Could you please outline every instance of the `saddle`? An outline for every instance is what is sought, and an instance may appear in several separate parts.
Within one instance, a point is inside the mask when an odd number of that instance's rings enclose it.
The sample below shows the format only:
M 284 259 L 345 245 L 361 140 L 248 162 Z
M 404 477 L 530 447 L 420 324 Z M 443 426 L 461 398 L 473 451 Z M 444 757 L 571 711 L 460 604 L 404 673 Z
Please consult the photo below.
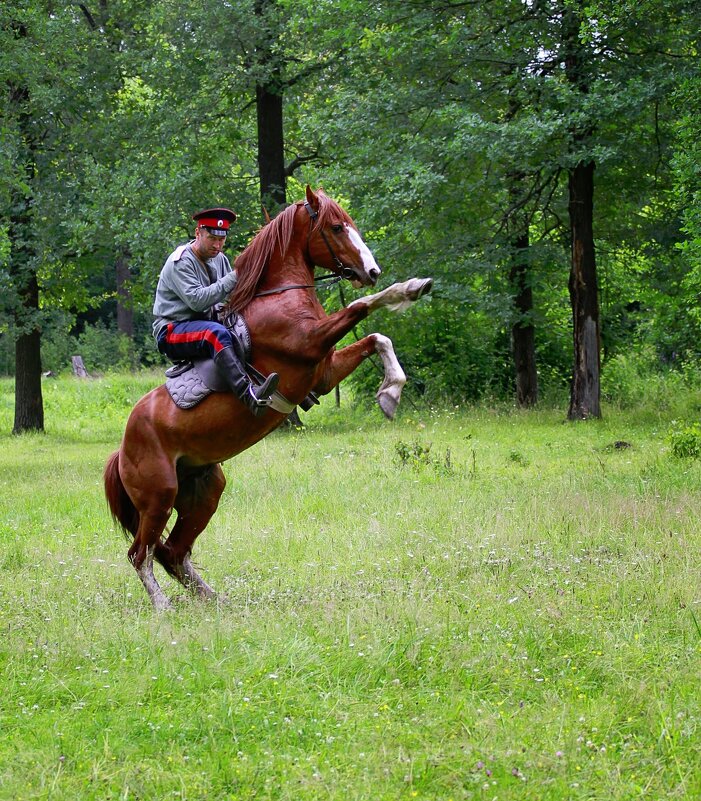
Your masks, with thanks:
M 166 370 L 166 387 L 174 403 L 183 410 L 191 409 L 214 392 L 229 392 L 229 388 L 212 359 L 208 357 L 197 359 L 177 362 Z M 249 376 L 253 381 L 262 382 L 265 377 L 249 363 L 252 347 L 250 332 L 243 318 L 234 312 L 226 318 L 225 324 L 231 333 L 234 343 Z M 272 396 L 270 408 L 287 415 L 291 413 L 296 405 L 287 400 L 282 394 L 276 391 Z M 315 393 L 311 393 L 298 405 L 305 411 L 320 403 Z

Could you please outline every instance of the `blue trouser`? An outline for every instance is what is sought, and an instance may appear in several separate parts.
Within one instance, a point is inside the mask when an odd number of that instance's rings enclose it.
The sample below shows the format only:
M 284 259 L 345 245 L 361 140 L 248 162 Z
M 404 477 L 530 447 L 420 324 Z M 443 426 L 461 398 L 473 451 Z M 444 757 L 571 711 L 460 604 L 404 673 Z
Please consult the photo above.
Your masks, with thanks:
M 209 356 L 213 358 L 223 349 L 233 347 L 233 339 L 228 329 L 220 323 L 211 321 L 184 321 L 167 324 L 160 332 L 157 342 L 159 351 L 173 361 L 178 361 Z

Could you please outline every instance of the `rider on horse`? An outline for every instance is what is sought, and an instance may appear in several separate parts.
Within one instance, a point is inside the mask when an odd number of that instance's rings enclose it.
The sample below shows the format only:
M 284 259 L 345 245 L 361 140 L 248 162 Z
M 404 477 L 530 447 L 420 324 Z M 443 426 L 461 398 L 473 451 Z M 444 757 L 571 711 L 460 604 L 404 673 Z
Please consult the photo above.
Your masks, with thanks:
M 194 240 L 177 248 L 167 259 L 159 277 L 153 309 L 154 319 L 153 330 L 159 351 L 175 362 L 206 356 L 211 356 L 232 391 L 257 418 L 265 413 L 279 382 L 278 373 L 271 373 L 260 386 L 253 385 L 246 373 L 241 356 L 237 352 L 237 343 L 227 328 L 217 321 L 217 306 L 227 298 L 236 285 L 237 277 L 222 249 L 231 223 L 236 219 L 236 214 L 227 208 L 213 208 L 198 212 L 192 216 L 198 222 Z

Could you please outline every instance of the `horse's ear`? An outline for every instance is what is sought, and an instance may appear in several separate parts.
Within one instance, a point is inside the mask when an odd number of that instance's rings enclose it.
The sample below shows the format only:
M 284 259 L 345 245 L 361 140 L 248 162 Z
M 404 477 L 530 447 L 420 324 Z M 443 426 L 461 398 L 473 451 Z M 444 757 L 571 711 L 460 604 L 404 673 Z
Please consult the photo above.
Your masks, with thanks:
M 318 210 L 318 197 L 313 191 L 308 184 L 306 187 L 306 198 L 308 203 L 316 210 Z
M 265 225 L 266 225 L 270 224 L 271 220 L 271 218 L 267 209 L 265 206 L 262 206 L 262 210 L 264 215 L 265 221 Z

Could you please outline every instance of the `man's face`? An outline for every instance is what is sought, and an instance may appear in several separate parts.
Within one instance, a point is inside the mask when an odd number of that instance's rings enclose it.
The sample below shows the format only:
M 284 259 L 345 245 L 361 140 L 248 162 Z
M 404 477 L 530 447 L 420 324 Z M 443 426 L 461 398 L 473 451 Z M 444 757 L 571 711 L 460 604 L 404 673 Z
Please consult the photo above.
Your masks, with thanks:
M 196 245 L 199 255 L 206 260 L 212 258 L 222 251 L 226 240 L 226 236 L 216 236 L 211 233 L 204 227 L 198 227 L 196 231 Z

